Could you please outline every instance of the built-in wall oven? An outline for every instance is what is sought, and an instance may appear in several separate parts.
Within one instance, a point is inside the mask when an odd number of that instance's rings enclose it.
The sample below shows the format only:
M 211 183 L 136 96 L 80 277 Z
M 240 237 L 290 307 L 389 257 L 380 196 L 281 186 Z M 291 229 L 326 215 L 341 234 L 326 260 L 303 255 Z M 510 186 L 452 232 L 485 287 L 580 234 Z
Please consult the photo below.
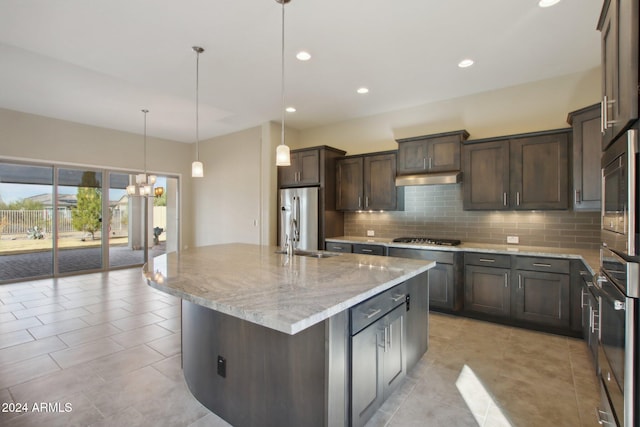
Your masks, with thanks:
M 597 413 L 600 423 L 606 425 L 637 426 L 640 421 L 637 401 L 640 396 L 638 392 L 638 303 L 640 295 L 640 258 L 638 254 L 638 199 L 636 193 L 638 186 L 637 166 L 638 162 L 638 131 L 636 126 L 611 145 L 603 154 L 602 163 L 603 189 L 600 270 L 597 280 L 600 316 L 598 359 L 600 375 L 602 401 Z

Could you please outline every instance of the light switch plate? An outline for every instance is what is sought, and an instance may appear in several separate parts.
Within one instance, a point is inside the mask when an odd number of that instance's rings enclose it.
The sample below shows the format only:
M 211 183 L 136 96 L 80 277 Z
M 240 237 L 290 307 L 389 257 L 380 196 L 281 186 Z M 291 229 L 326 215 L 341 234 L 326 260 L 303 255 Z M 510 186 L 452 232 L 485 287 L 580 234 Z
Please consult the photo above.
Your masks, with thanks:
M 519 236 L 507 236 L 507 243 L 510 244 L 519 244 Z
M 367 235 L 368 237 L 372 237 L 375 236 L 375 231 L 373 230 L 367 230 Z

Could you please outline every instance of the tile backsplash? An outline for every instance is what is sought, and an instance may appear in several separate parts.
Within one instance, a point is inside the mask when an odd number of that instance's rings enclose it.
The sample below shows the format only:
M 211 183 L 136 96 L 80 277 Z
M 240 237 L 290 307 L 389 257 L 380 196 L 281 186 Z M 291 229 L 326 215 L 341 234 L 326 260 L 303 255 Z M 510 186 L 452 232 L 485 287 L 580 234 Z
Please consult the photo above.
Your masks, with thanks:
M 462 184 L 450 185 L 413 186 L 405 187 L 405 211 L 345 213 L 345 235 L 354 236 L 366 236 L 367 230 L 374 230 L 376 237 L 426 236 L 430 237 L 459 239 L 466 242 L 506 244 L 507 236 L 519 236 L 519 245 L 596 249 L 600 247 L 600 212 L 576 212 L 572 210 L 554 211 L 463 211 L 462 192 Z

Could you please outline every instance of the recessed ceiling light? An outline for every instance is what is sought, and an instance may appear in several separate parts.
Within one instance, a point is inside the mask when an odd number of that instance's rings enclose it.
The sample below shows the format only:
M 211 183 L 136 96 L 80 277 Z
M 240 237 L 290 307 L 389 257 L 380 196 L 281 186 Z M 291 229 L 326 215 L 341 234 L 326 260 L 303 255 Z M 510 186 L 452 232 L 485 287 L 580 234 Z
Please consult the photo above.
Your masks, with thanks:
M 308 52 L 304 51 L 301 51 L 296 54 L 296 58 L 301 61 L 308 61 L 310 58 L 311 60 L 311 54 Z
M 360 94 L 365 94 L 369 92 L 369 89 L 365 87 L 361 87 L 357 89 L 357 93 Z
M 466 68 L 472 66 L 474 63 L 475 62 L 471 59 L 464 59 L 458 63 L 458 67 L 462 68 Z
M 560 0 L 539 0 L 538 5 L 543 8 L 550 7 L 560 2 Z
M 289 113 L 293 113 L 297 111 L 295 107 L 288 107 L 284 110 Z

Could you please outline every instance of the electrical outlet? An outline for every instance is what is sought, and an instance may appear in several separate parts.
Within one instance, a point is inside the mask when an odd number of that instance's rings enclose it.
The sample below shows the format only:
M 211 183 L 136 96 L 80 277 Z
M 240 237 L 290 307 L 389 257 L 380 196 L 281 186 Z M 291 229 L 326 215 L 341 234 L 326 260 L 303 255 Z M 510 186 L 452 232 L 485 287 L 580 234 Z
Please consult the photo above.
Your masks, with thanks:
M 375 231 L 373 230 L 367 230 L 367 235 L 368 237 L 372 237 L 375 236 Z
M 217 374 L 222 377 L 226 379 L 226 359 L 218 354 L 217 361 Z
M 507 243 L 510 244 L 519 244 L 519 236 L 507 236 Z

